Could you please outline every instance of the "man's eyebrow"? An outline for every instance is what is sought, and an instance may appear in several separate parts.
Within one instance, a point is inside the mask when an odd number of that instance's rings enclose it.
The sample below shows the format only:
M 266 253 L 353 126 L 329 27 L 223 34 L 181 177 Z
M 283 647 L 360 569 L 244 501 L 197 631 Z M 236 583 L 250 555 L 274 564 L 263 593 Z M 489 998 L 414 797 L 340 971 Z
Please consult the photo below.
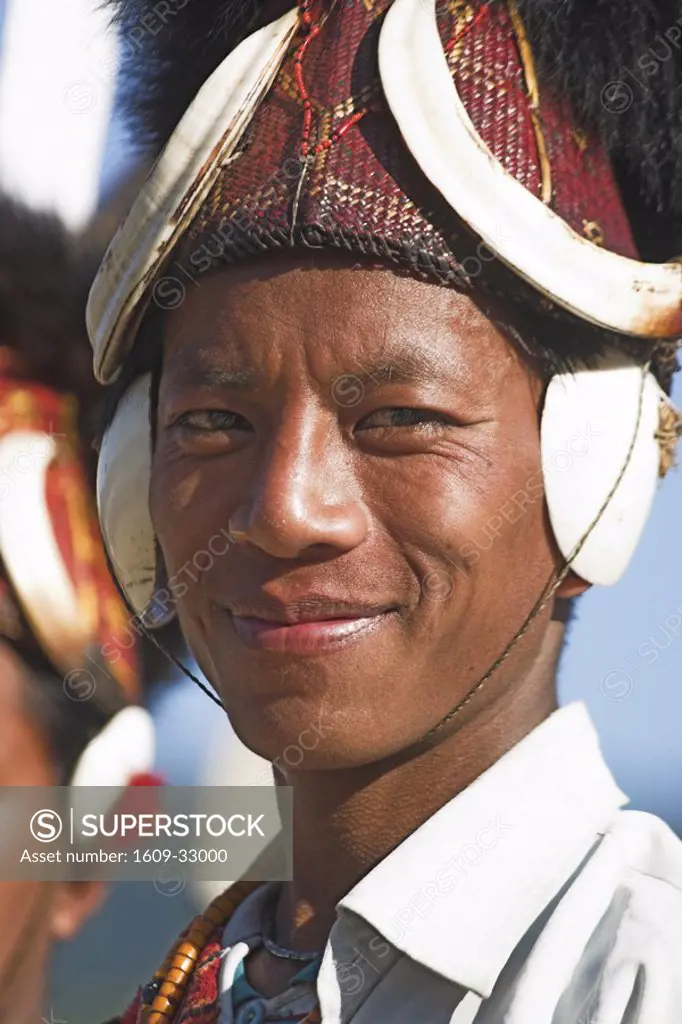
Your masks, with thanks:
M 354 367 L 349 367 L 348 373 L 372 382 L 377 385 L 389 383 L 409 383 L 432 382 L 453 371 L 449 360 L 444 364 L 436 364 L 424 356 L 412 352 L 398 354 L 394 357 L 388 357 L 358 361 Z
M 194 361 L 177 361 L 167 367 L 171 381 L 171 386 L 186 388 L 226 389 L 239 391 L 252 390 L 255 386 L 255 381 L 252 375 L 243 371 L 226 369 L 199 364 Z
M 430 383 L 457 374 L 457 359 L 443 359 L 441 355 L 437 361 L 429 358 L 427 354 L 401 348 L 398 352 L 373 355 L 358 359 L 336 370 L 343 376 L 354 376 L 360 378 L 369 387 L 393 383 Z M 211 390 L 254 391 L 259 387 L 258 372 L 218 367 L 201 361 L 195 355 L 170 361 L 165 367 L 172 390 L 190 388 Z

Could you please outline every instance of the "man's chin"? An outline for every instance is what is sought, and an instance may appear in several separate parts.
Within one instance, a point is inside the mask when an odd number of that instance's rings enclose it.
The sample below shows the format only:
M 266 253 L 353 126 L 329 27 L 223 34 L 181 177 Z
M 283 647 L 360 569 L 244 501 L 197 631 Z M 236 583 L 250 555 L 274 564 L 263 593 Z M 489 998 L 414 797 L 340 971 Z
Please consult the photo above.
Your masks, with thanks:
M 370 700 L 364 708 L 354 699 L 341 703 L 328 697 L 322 701 L 319 696 L 299 692 L 285 696 L 281 693 L 269 700 L 251 694 L 240 699 L 233 694 L 224 700 L 229 719 L 242 742 L 255 754 L 274 765 L 286 779 L 293 773 L 312 771 L 349 770 L 401 757 L 403 752 L 414 747 L 429 730 L 430 722 L 410 723 L 409 735 L 402 729 L 394 711 L 402 706 L 400 696 L 394 692 L 391 700 L 383 699 L 374 703 L 370 691 Z M 356 693 L 362 688 L 356 679 Z

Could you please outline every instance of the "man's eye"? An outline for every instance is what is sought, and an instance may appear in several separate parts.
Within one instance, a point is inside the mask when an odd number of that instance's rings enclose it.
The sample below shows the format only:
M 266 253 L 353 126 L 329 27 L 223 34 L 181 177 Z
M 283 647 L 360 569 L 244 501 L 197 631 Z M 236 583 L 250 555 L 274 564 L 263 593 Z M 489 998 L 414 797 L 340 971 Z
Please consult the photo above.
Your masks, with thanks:
M 243 429 L 246 422 L 243 418 L 235 413 L 217 410 L 197 410 L 184 413 L 176 418 L 173 425 L 182 427 L 191 431 L 199 433 L 204 432 L 223 432 L 235 429 Z
M 441 413 L 428 409 L 404 407 L 382 409 L 365 417 L 356 427 L 361 430 L 368 429 L 424 426 L 433 424 L 440 425 L 453 424 L 451 418 Z

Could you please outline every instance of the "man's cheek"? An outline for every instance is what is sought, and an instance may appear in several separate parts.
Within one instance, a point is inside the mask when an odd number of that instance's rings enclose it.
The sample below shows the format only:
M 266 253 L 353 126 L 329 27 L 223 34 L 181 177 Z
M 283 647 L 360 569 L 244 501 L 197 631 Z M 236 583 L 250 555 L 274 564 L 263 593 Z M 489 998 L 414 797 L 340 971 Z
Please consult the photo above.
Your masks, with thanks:
M 185 470 L 180 473 L 177 466 L 162 464 L 154 468 L 151 481 L 149 505 L 154 532 L 162 551 L 167 579 L 172 581 L 171 593 L 183 599 L 187 592 L 186 587 L 196 582 L 198 577 L 212 559 L 210 553 L 202 560 L 201 553 L 207 551 L 207 544 L 212 535 L 209 521 L 210 511 L 203 493 L 203 485 L 199 473 Z M 199 564 L 194 565 L 197 555 Z

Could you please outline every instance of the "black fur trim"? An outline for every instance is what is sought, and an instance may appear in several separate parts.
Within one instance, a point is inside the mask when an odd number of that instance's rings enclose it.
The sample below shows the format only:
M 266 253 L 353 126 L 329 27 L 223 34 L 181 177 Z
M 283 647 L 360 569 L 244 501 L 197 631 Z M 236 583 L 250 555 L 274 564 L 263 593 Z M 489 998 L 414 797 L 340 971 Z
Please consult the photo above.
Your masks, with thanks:
M 131 127 L 133 138 L 143 156 L 158 155 L 199 89 L 232 49 L 259 26 L 270 22 L 293 6 L 293 0 L 103 0 L 104 6 L 111 10 L 121 43 L 123 77 L 122 102 Z
M 517 0 L 532 44 L 541 85 L 568 97 L 580 126 L 597 131 L 611 155 L 642 257 L 652 261 L 662 261 L 682 252 L 682 0 Z
M 0 196 L 0 344 L 18 352 L 23 375 L 32 381 L 77 396 L 81 413 L 83 433 L 92 437 L 86 426 L 94 421 L 100 390 L 92 374 L 92 356 L 86 332 L 84 310 L 95 264 L 85 257 L 76 240 L 69 235 L 59 220 L 52 216 L 35 212 L 8 198 Z

